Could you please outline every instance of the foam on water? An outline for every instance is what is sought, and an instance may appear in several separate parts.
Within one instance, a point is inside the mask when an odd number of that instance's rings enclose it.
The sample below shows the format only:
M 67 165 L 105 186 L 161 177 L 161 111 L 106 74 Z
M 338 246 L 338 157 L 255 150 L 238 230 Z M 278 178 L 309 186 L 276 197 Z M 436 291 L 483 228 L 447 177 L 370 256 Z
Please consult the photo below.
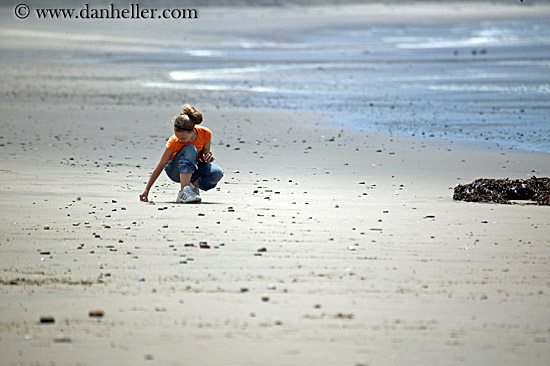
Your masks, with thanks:
M 141 82 L 140 84 L 147 87 L 169 89 L 196 90 L 224 91 L 243 91 L 261 93 L 269 93 L 286 92 L 277 89 L 262 87 L 245 87 L 233 86 L 225 84 L 183 84 L 163 82 L 147 82 Z
M 550 82 L 550 23 L 533 20 L 519 21 L 497 21 L 443 26 L 369 27 L 362 29 L 333 30 L 327 29 L 286 38 L 281 42 L 257 39 L 225 40 L 218 47 L 206 48 L 191 52 L 181 51 L 188 56 L 180 63 L 160 64 L 167 71 L 164 79 L 141 81 L 145 87 L 217 91 L 221 94 L 212 94 L 213 103 L 220 106 L 248 108 L 278 108 L 325 112 L 338 112 L 338 122 L 345 121 L 350 128 L 372 129 L 398 133 L 493 141 L 521 149 L 550 152 L 550 119 L 549 106 Z M 206 56 L 212 62 L 202 62 Z
M 550 84 L 545 84 L 541 85 L 523 85 L 511 86 L 489 85 L 431 85 L 427 87 L 432 90 L 453 91 L 472 91 L 493 92 L 512 93 L 516 94 L 523 93 L 531 93 L 550 94 Z

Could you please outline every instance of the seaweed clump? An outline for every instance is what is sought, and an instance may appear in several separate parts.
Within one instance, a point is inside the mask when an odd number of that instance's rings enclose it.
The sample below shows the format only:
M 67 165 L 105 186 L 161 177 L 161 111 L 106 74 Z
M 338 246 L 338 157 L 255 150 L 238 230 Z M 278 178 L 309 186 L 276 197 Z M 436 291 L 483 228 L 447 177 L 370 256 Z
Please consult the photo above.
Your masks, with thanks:
M 519 179 L 515 180 L 503 179 L 477 179 L 472 183 L 464 185 L 459 185 L 454 188 L 453 199 L 471 202 L 484 202 L 506 204 L 512 204 L 516 200 L 524 200 L 531 201 L 539 205 L 550 205 L 550 178 L 538 178 L 534 176 L 529 179 Z

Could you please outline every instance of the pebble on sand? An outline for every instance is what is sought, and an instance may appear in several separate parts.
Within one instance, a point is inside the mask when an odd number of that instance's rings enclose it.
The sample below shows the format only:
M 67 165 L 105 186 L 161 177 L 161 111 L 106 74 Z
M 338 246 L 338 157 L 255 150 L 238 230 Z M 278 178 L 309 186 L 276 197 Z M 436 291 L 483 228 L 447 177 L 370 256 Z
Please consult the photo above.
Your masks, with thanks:
M 57 343 L 71 343 L 71 338 L 68 337 L 68 336 L 61 334 L 54 337 L 54 342 Z
M 43 316 L 41 317 L 40 318 L 40 323 L 55 323 L 55 321 L 54 317 L 50 316 Z
M 104 311 L 100 309 L 96 309 L 94 310 L 90 310 L 89 313 L 89 317 L 95 317 L 100 318 L 104 316 Z

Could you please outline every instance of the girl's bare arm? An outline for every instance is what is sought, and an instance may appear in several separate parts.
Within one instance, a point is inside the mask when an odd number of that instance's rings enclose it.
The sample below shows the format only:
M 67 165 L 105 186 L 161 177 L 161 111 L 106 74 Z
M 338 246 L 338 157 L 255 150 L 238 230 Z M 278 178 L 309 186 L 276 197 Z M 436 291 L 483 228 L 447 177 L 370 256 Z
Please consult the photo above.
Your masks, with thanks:
M 165 150 L 159 161 L 154 169 L 151 174 L 148 181 L 146 186 L 142 194 L 140 194 L 140 200 L 146 202 L 148 201 L 148 197 L 149 191 L 152 186 L 163 170 L 168 163 L 173 153 L 170 149 L 165 149 Z

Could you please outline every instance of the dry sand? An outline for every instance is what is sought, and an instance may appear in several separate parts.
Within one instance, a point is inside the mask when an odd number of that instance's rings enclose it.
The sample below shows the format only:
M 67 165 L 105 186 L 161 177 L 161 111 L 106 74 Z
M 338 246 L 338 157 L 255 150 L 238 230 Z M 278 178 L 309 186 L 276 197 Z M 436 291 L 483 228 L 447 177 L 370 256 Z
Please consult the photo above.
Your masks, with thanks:
M 192 103 L 206 115 L 204 125 L 214 130 L 213 151 L 225 175 L 217 189 L 203 193 L 203 204 L 174 204 L 178 187 L 162 174 L 149 195 L 155 204 L 140 203 L 138 197 L 171 132 L 167 122 L 177 111 L 176 96 L 131 88 L 124 78 L 144 71 L 81 64 L 77 57 L 60 63 L 47 60 L 51 51 L 34 43 L 36 38 L 13 34 L 19 45 L 2 49 L 0 269 L 0 352 L 2 365 L 151 365 L 547 365 L 550 361 L 550 208 L 527 205 L 492 205 L 452 201 L 452 187 L 479 178 L 550 176 L 549 154 L 504 150 L 495 145 L 382 135 L 327 125 L 326 115 L 201 107 L 200 100 Z M 89 310 L 103 309 L 104 317 L 89 317 Z M 55 323 L 39 323 L 43 316 L 53 316 Z M 211 248 L 200 249 L 199 242 L 206 241 Z M 69 53 L 76 44 L 62 48 Z M 43 54 L 45 61 L 30 57 Z

